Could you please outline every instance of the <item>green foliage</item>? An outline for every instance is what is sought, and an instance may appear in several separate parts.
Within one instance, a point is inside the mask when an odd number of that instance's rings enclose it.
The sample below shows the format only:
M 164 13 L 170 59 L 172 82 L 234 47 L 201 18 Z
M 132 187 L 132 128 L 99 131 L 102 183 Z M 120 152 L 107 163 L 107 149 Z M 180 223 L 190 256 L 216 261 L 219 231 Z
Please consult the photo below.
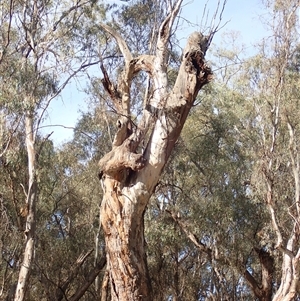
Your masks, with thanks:
M 156 41 L 156 37 L 160 24 L 164 17 L 163 2 L 159 1 L 141 1 L 133 0 L 130 5 L 123 5 L 120 10 L 120 6 L 113 14 L 114 23 L 118 30 L 126 40 L 131 49 L 134 54 L 148 53 L 154 50 L 155 45 L 152 44 Z
M 240 60 L 241 51 L 237 48 L 216 51 L 215 62 L 219 61 L 214 81 L 200 94 L 169 162 L 145 213 L 145 226 L 148 264 L 155 300 L 166 300 L 177 297 L 186 300 L 254 300 L 254 294 L 243 275 L 248 270 L 259 284 L 262 276 L 262 266 L 255 249 L 263 249 L 274 259 L 273 292 L 280 285 L 282 256 L 275 247 L 277 239 L 266 202 L 269 180 L 272 186 L 273 206 L 284 241 L 288 240 L 298 221 L 295 193 L 297 186 L 293 170 L 293 159 L 298 160 L 300 135 L 299 110 L 299 41 L 292 40 L 284 57 L 284 39 L 275 36 L 270 45 L 265 41 L 258 53 L 246 59 Z M 28 46 L 22 26 L 16 27 L 19 21 L 12 23 L 8 45 L 9 7 L 2 5 L 0 45 L 0 97 L 0 233 L 0 282 L 3 287 L 3 297 L 12 298 L 22 258 L 25 226 L 25 201 L 28 188 L 27 155 L 25 147 L 24 113 L 29 110 L 34 116 L 34 126 L 38 127 L 40 114 L 47 105 L 49 100 L 59 92 L 65 76 L 73 73 L 77 65 L 90 63 L 107 49 L 107 57 L 101 59 L 109 63 L 108 71 L 122 71 L 122 60 L 114 42 L 99 29 L 98 22 L 108 19 L 113 27 L 126 39 L 134 54 L 153 53 L 155 36 L 164 12 L 161 1 L 132 1 L 121 6 L 98 4 L 94 0 L 85 5 L 80 0 L 74 8 L 69 1 L 37 1 L 41 5 L 40 20 L 44 25 L 38 27 L 34 38 L 37 43 L 33 50 Z M 98 177 L 97 161 L 111 149 L 117 117 L 101 85 L 101 80 L 94 68 L 89 76 L 90 82 L 87 90 L 89 110 L 81 116 L 76 126 L 73 140 L 56 149 L 52 141 L 37 132 L 35 144 L 37 161 L 36 174 L 38 185 L 36 251 L 26 300 L 59 300 L 59 290 L 68 278 L 80 255 L 93 249 L 103 253 L 104 241 L 99 230 L 99 209 L 102 193 Z M 148 75 L 140 74 L 130 90 L 133 103 L 133 123 L 139 118 L 147 88 L 151 92 L 151 86 L 147 86 Z M 65 294 L 70 298 L 88 277 L 94 265 L 93 252 L 72 277 Z M 170 86 L 174 82 L 178 69 L 179 56 L 174 46 L 175 39 L 170 42 L 169 77 Z M 278 16 L 290 11 L 289 3 L 282 1 L 267 1 Z M 82 300 L 100 299 L 100 290 L 93 283 Z M 16 2 L 12 16 L 17 20 L 21 3 Z M 32 12 L 31 7 L 27 5 L 25 12 L 27 23 Z M 187 233 L 193 234 L 198 245 L 193 242 Z M 95 245 L 95 237 L 100 235 L 100 241 Z M 294 135 L 292 142 L 290 126 Z M 106 17 L 105 10 L 111 9 Z M 297 240 L 295 250 L 300 246 Z
M 164 280 L 169 290 L 164 289 L 166 295 L 184 292 L 184 299 L 195 300 L 207 297 L 212 291 L 216 289 L 218 298 L 231 295 L 242 280 L 243 272 L 248 263 L 256 259 L 251 249 L 259 243 L 256 234 L 267 224 L 268 218 L 265 208 L 261 204 L 251 197 L 251 189 L 249 182 L 252 167 L 253 153 L 247 151 L 246 147 L 249 142 L 239 131 L 244 115 L 243 109 L 246 101 L 242 96 L 223 87 L 218 87 L 215 83 L 203 97 L 201 104 L 195 107 L 185 126 L 181 139 L 177 144 L 174 154 L 157 189 L 156 198 L 149 210 L 151 213 L 147 224 L 149 228 L 147 232 L 150 261 L 155 284 L 170 277 L 169 281 Z M 203 245 L 210 249 L 212 257 L 195 246 L 167 212 L 175 212 L 183 222 L 188 222 L 187 227 Z M 174 265 L 178 270 L 180 275 L 176 293 Z M 239 294 L 249 295 L 249 291 L 245 285 Z M 164 271 L 162 267 L 159 264 L 167 266 Z M 155 273 L 155 268 L 159 270 L 159 274 Z M 195 279 L 195 275 L 200 278 Z M 161 290 L 158 285 L 157 290 Z

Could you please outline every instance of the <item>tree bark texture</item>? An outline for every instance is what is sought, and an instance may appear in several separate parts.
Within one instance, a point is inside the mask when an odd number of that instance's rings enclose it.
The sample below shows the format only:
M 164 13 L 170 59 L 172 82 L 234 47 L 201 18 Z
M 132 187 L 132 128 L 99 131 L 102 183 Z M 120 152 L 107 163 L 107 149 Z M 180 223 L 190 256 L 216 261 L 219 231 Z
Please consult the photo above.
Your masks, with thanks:
M 16 290 L 15 295 L 15 301 L 21 301 L 25 300 L 26 290 L 28 286 L 30 271 L 34 255 L 35 239 L 36 217 L 35 219 L 36 210 L 37 188 L 37 184 L 35 172 L 36 159 L 34 143 L 33 116 L 28 112 L 25 117 L 26 146 L 27 150 L 28 162 L 28 174 L 29 176 L 26 203 L 27 210 L 25 230 L 25 247 L 23 260 L 20 268 L 18 281 Z
M 280 245 L 279 247 L 282 251 L 283 260 L 282 265 L 282 269 L 281 282 L 279 288 L 273 298 L 273 301 L 288 301 L 293 300 L 296 295 L 298 291 L 299 279 L 299 261 L 300 253 L 299 249 L 297 253 L 298 254 L 294 255 L 293 250 L 295 249 L 295 245 L 297 240 L 296 235 L 292 235 L 292 237 L 287 241 L 286 249 Z
M 158 35 L 156 55 L 143 55 L 133 58 L 125 42 L 120 35 L 102 23 L 102 27 L 114 37 L 125 59 L 125 67 L 123 72 L 120 76 L 118 86 L 112 85 L 103 65 L 101 66 L 104 77 L 102 81 L 107 92 L 112 99 L 118 112 L 121 116 L 117 123 L 117 131 L 113 144 L 112 150 L 99 161 L 100 176 L 104 193 L 100 213 L 106 242 L 107 262 L 109 271 L 112 300 L 152 300 L 151 293 L 151 287 L 147 267 L 144 232 L 144 212 L 165 165 L 178 138 L 190 110 L 200 89 L 211 79 L 211 70 L 207 66 L 204 60 L 207 39 L 197 32 L 191 34 L 183 53 L 183 58 L 174 88 L 168 86 L 166 55 L 167 46 L 172 24 L 179 10 L 182 1 L 178 1 L 161 26 Z M 138 125 L 133 125 L 130 118 L 130 84 L 135 74 L 141 71 L 145 71 L 149 74 L 153 84 L 153 91 L 152 96 L 144 106 L 143 115 Z M 149 136 L 146 142 L 146 147 L 143 153 L 137 153 L 138 145 Z
M 253 275 L 247 270 L 245 271 L 244 276 L 253 292 L 256 298 L 261 301 L 272 301 L 272 293 L 274 273 L 274 260 L 272 256 L 266 251 L 262 249 L 254 248 L 259 258 L 261 267 L 261 280 L 259 281 L 253 277 Z

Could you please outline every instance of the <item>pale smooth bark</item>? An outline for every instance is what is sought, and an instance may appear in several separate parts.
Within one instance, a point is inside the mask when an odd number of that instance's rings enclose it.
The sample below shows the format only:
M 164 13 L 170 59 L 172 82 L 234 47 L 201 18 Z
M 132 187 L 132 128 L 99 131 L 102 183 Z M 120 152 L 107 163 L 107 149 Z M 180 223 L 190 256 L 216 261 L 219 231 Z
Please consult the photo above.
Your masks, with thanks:
M 144 232 L 144 212 L 165 165 L 178 138 L 190 110 L 199 91 L 211 79 L 211 72 L 204 60 L 207 39 L 197 32 L 191 35 L 183 52 L 182 61 L 176 82 L 172 90 L 168 85 L 166 58 L 167 54 L 167 46 L 173 22 L 178 13 L 182 1 L 178 1 L 161 25 L 158 35 L 156 55 L 143 55 L 133 59 L 123 38 L 112 29 L 105 25 L 101 26 L 114 37 L 125 59 L 125 68 L 120 77 L 118 87 L 111 83 L 103 65 L 102 69 L 104 77 L 103 84 L 107 92 L 111 97 L 120 116 L 117 125 L 117 132 L 114 139 L 112 151 L 105 155 L 99 162 L 101 180 L 104 194 L 100 210 L 101 222 L 104 230 L 112 300 L 152 300 L 151 293 L 151 286 L 147 268 Z M 153 83 L 153 90 L 152 97 L 146 102 L 141 120 L 137 126 L 133 126 L 130 119 L 130 84 L 135 74 L 141 71 L 147 71 Z M 137 148 L 141 141 L 146 138 L 147 131 L 151 134 L 146 144 L 146 148 L 143 153 L 137 153 Z
M 35 141 L 33 127 L 33 116 L 31 112 L 27 112 L 25 118 L 25 125 L 26 143 L 28 162 L 28 185 L 27 196 L 26 200 L 27 212 L 25 230 L 25 246 L 23 258 L 20 269 L 19 276 L 14 299 L 16 301 L 23 301 L 25 298 L 26 290 L 28 286 L 28 282 L 34 256 L 35 239 L 36 219 L 35 217 L 36 213 L 37 187 L 36 175 L 35 170 L 36 161 L 35 146 Z
M 299 206 L 300 196 L 299 162 L 299 153 L 294 133 L 294 129 L 289 121 L 288 115 L 286 116 L 290 139 L 289 144 L 289 151 L 292 171 L 294 178 L 294 198 L 295 210 L 290 210 L 289 213 L 293 220 L 294 225 L 291 231 L 290 236 L 285 246 L 278 226 L 276 229 L 278 240 L 277 248 L 282 252 L 283 261 L 282 262 L 282 271 L 280 287 L 279 288 L 274 296 L 273 301 L 288 301 L 293 300 L 297 293 L 297 288 L 299 284 L 299 271 L 300 248 L 297 247 L 298 243 L 299 224 L 300 212 Z M 273 224 L 278 224 L 273 213 L 272 218 Z
M 271 113 L 270 127 L 271 139 L 269 145 L 265 135 L 263 138 L 263 142 L 265 149 L 266 158 L 264 163 L 263 172 L 265 179 L 267 188 L 266 197 L 266 204 L 269 211 L 273 230 L 277 241 L 275 247 L 281 254 L 282 262 L 280 281 L 279 287 L 272 299 L 274 301 L 292 301 L 297 294 L 297 288 L 299 284 L 299 262 L 300 250 L 298 242 L 299 238 L 299 226 L 300 214 L 299 199 L 300 195 L 299 166 L 299 152 L 297 148 L 298 142 L 295 138 L 294 130 L 285 111 L 286 91 L 285 85 L 287 77 L 287 70 L 290 63 L 290 58 L 293 51 L 292 45 L 295 33 L 295 27 L 299 5 L 299 1 L 287 1 L 282 8 L 272 16 L 275 22 L 273 26 L 274 36 L 274 45 L 275 69 L 274 79 L 269 87 L 274 96 Z M 290 216 L 289 226 L 287 220 L 283 221 L 278 204 L 280 201 L 275 189 L 277 184 L 274 176 L 276 172 L 276 167 L 278 158 L 277 151 L 281 134 L 281 128 L 287 126 L 290 140 L 289 147 L 289 162 L 294 179 L 294 195 L 292 203 L 285 208 Z

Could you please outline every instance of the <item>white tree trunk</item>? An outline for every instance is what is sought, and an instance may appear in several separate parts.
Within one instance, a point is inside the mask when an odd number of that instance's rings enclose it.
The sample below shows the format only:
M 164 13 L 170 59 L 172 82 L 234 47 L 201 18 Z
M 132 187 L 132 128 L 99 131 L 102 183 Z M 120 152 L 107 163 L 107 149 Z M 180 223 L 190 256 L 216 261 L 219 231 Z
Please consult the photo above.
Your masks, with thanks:
M 23 260 L 20 268 L 18 281 L 16 290 L 15 295 L 15 301 L 23 301 L 25 297 L 26 290 L 28 286 L 29 277 L 34 255 L 35 239 L 36 217 L 35 219 L 36 209 L 37 185 L 35 171 L 36 158 L 35 157 L 35 144 L 34 137 L 33 120 L 33 116 L 28 112 L 25 117 L 25 123 L 26 143 L 28 162 L 28 177 L 29 175 L 26 203 L 28 213 L 26 217 L 25 234 L 25 247 Z

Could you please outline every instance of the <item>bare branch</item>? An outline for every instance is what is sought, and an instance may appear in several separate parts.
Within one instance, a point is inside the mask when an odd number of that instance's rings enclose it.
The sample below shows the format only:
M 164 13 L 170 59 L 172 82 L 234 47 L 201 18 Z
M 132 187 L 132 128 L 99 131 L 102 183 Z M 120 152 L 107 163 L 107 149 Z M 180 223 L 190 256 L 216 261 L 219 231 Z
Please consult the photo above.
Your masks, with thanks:
M 141 55 L 131 61 L 130 66 L 130 74 L 134 75 L 140 71 L 144 71 L 150 74 L 151 75 L 153 75 L 154 72 L 153 67 L 155 56 L 149 55 Z
M 210 29 L 211 27 L 208 42 L 208 47 L 209 47 L 212 41 L 215 34 L 221 29 L 228 24 L 229 21 L 226 22 L 221 26 L 222 19 L 225 8 L 226 5 L 228 0 L 223 0 L 223 1 L 220 13 L 219 14 L 220 4 L 221 6 L 220 0 L 219 0 L 217 5 L 217 9 L 216 9 L 213 17 L 211 22 Z M 218 15 L 219 15 L 219 19 L 216 25 L 216 20 Z
M 35 136 L 36 136 L 39 129 L 43 127 L 40 127 L 40 122 L 41 124 L 44 115 L 52 100 L 59 95 L 69 82 L 81 71 L 86 68 L 90 66 L 96 65 L 101 61 L 99 60 L 98 60 L 94 62 L 85 62 L 80 65 L 77 69 L 78 70 L 73 71 L 68 77 L 48 100 L 47 100 L 45 105 L 38 119 L 36 129 Z
M 261 290 L 258 283 L 255 278 L 251 275 L 249 271 L 246 269 L 244 273 L 244 276 L 249 285 L 256 296 L 260 296 L 261 292 Z
M 270 188 L 267 193 L 267 206 L 268 206 L 271 217 L 272 225 L 277 237 L 277 247 L 282 246 L 283 240 L 281 232 L 279 227 L 278 224 L 275 212 L 273 205 L 273 202 L 272 191 Z
M 75 130 L 75 127 L 68 126 L 55 124 L 53 126 L 52 124 L 50 125 L 40 126 L 39 129 L 50 127 L 61 127 L 66 129 Z M 80 130 L 79 132 L 84 135 L 90 139 L 95 141 L 95 139 L 83 131 Z M 47 136 L 50 137 L 48 136 L 52 134 L 52 133 Z
M 78 273 L 79 269 L 85 261 L 89 255 L 93 252 L 93 249 L 90 250 L 84 254 L 85 253 L 81 253 L 74 264 L 71 270 L 70 270 L 67 278 L 62 285 L 58 287 L 56 296 L 57 300 L 62 300 L 63 296 L 64 296 L 67 289 L 70 283 L 71 283 Z
M 132 55 L 125 41 L 118 32 L 117 33 L 114 29 L 107 25 L 103 23 L 100 23 L 100 26 L 106 31 L 113 36 L 117 43 L 122 54 L 123 54 L 125 61 L 126 64 L 130 64 L 129 63 L 132 59 Z
M 178 0 L 177 2 L 165 19 L 162 23 L 159 29 L 159 32 L 157 44 L 157 53 L 156 51 L 157 57 L 158 57 L 163 61 L 165 60 L 167 43 L 169 39 L 172 27 L 175 19 L 178 14 L 179 11 L 183 0 Z
M 212 257 L 212 250 L 204 244 L 199 241 L 199 240 L 194 233 L 191 232 L 186 225 L 175 213 L 168 210 L 165 211 L 170 214 L 173 219 L 180 227 L 194 245 L 202 252 L 203 252 L 208 255 L 208 256 L 211 261 Z
M 82 297 L 89 287 L 93 282 L 99 274 L 106 264 L 106 256 L 103 256 L 100 260 L 98 264 L 94 267 L 94 269 L 90 271 L 89 275 L 88 275 L 86 280 L 82 285 L 82 286 L 77 289 L 74 295 L 70 298 L 69 297 L 69 301 L 78 301 Z
M 103 74 L 103 78 L 101 80 L 103 86 L 105 90 L 109 95 L 113 102 L 115 106 L 117 111 L 120 112 L 122 111 L 122 100 L 116 88 L 111 82 L 108 74 L 105 67 L 104 66 L 102 61 L 100 64 L 100 67 Z

